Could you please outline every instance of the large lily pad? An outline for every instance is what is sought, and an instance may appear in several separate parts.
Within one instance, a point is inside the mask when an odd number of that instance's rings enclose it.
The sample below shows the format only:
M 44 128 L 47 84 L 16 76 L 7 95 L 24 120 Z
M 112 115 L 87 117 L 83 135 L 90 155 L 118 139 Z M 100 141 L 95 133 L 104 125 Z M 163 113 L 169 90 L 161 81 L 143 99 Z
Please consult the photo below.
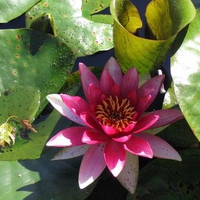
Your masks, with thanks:
M 40 1 L 38 0 L 6 0 L 2 0 L 4 1 L 0 1 L 0 23 L 5 23 L 23 14 L 24 13 L 34 5 L 38 2 Z
M 42 13 L 46 13 L 51 15 L 54 22 L 56 33 L 59 37 L 63 38 L 66 44 L 73 49 L 74 54 L 77 56 L 89 55 L 101 50 L 107 50 L 113 47 L 112 38 L 112 24 L 111 16 L 107 15 L 102 16 L 94 15 L 96 13 L 106 8 L 109 2 L 104 0 L 101 4 L 89 1 L 83 1 L 83 8 L 82 5 L 82 0 L 76 0 L 75 2 L 72 0 L 62 0 L 58 1 L 50 0 L 43 0 L 36 5 L 30 10 L 26 13 L 26 19 L 27 27 L 30 27 L 32 22 L 39 17 Z M 93 19 L 98 22 L 92 21 Z
M 42 32 L 25 29 L 17 29 L 13 30 L 6 30 L 0 31 L 0 36 L 1 40 L 0 47 L 1 51 L 0 60 L 0 93 L 3 93 L 13 87 L 20 85 L 23 87 L 31 87 L 35 89 L 35 91 L 39 90 L 41 92 L 41 96 L 40 107 L 38 113 L 40 113 L 47 104 L 46 95 L 50 93 L 57 93 L 64 84 L 67 76 L 71 71 L 75 60 L 71 50 L 63 43 L 58 39 L 48 34 Z M 27 103 L 25 99 L 19 104 Z
M 137 32 L 142 26 L 140 17 L 136 7 L 127 0 L 113 0 L 111 4 L 111 13 L 114 19 L 113 35 L 114 39 L 115 54 L 119 63 L 121 64 L 123 71 L 127 71 L 130 68 L 134 66 L 138 69 L 139 73 L 148 73 L 148 72 L 158 68 L 165 59 L 168 52 L 171 46 L 179 31 L 180 31 L 189 23 L 190 23 L 195 16 L 196 12 L 195 8 L 190 0 L 179 0 L 175 2 L 172 0 L 159 0 L 151 1 L 148 5 L 146 11 L 146 17 L 148 25 L 153 36 L 153 39 L 142 38 L 138 36 Z
M 200 122 L 199 124 L 200 118 L 200 88 L 199 84 L 200 80 L 200 42 L 199 38 L 200 26 L 199 22 L 200 18 L 200 10 L 198 10 L 196 18 L 192 22 L 189 27 L 188 31 L 183 43 L 177 53 L 172 57 L 171 70 L 172 75 L 174 82 L 174 88 L 178 103 L 187 121 L 197 138 L 200 140 Z

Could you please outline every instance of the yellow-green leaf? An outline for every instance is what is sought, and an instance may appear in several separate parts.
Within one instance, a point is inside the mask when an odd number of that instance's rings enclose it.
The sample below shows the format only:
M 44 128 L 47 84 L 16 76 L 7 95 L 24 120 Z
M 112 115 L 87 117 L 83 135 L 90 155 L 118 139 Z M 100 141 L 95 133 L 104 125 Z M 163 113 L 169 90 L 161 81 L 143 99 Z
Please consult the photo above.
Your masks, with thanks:
M 151 31 L 156 38 L 151 39 L 143 38 L 133 32 L 129 25 L 135 26 L 135 32 L 140 26 L 139 22 L 140 20 L 139 14 L 137 17 L 137 12 L 135 6 L 127 0 L 113 0 L 111 4 L 111 13 L 114 19 L 113 31 L 113 35 L 115 52 L 116 57 L 122 68 L 124 72 L 125 71 L 132 67 L 136 67 L 140 73 L 147 73 L 154 70 L 158 68 L 165 59 L 168 52 L 173 42 L 177 35 L 186 25 L 190 23 L 195 16 L 196 12 L 195 8 L 190 0 L 179 1 L 165 0 L 153 0 L 148 6 L 146 11 L 146 15 L 149 27 L 152 29 Z M 135 18 L 133 21 L 133 17 L 127 17 L 127 12 L 129 16 L 134 16 Z M 128 3 L 128 13 L 126 6 Z M 129 23 L 125 21 L 129 19 Z M 129 24 L 128 26 L 125 24 Z

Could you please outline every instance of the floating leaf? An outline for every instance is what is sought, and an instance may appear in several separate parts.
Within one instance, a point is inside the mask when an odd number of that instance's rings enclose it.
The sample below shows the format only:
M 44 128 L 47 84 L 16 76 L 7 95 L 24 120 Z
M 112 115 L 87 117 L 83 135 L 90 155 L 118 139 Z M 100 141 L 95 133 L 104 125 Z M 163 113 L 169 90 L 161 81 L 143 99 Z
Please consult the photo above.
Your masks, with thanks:
M 172 75 L 174 83 L 174 88 L 177 100 L 182 111 L 187 121 L 199 141 L 200 139 L 200 122 L 199 124 L 200 118 L 200 89 L 199 85 L 200 75 L 200 43 L 199 36 L 200 26 L 199 22 L 200 18 L 200 10 L 198 10 L 195 18 L 190 25 L 186 36 L 180 48 L 176 54 L 172 57 L 171 70 Z
M 2 0 L 4 1 L 0 1 L 0 23 L 5 23 L 21 15 L 29 9 L 38 2 L 40 1 L 38 0 L 23 0 L 25 1 L 19 0 Z
M 75 59 L 70 48 L 69 48 L 60 40 L 48 34 L 39 31 L 24 29 L 17 29 L 13 30 L 6 30 L 0 31 L 0 39 L 1 37 L 0 49 L 2 49 L 0 57 L 0 93 L 4 93 L 5 91 L 18 85 L 20 85 L 23 87 L 31 87 L 35 89 L 35 92 L 39 90 L 41 94 L 40 105 L 39 109 L 37 114 L 39 114 L 47 104 L 46 95 L 50 93 L 57 93 L 65 83 L 67 75 L 70 73 L 73 67 Z M 26 100 L 24 95 L 18 104 L 20 106 L 24 104 L 30 104 Z M 12 101 L 8 104 L 11 105 Z
M 84 1 L 84 6 L 82 11 L 82 0 L 62 0 L 58 1 L 52 0 L 43 0 L 36 5 L 30 10 L 26 14 L 26 19 L 27 27 L 30 27 L 32 22 L 39 16 L 44 13 L 50 14 L 54 20 L 55 28 L 57 35 L 62 38 L 67 45 L 73 49 L 74 54 L 77 56 L 89 55 L 101 50 L 107 50 L 113 47 L 112 38 L 112 22 L 109 15 L 102 17 L 103 21 L 102 22 L 100 16 L 97 21 L 101 21 L 101 23 L 92 21 L 94 17 L 93 15 L 96 10 L 90 10 L 91 13 L 87 13 L 90 11 L 86 8 L 86 4 L 92 5 L 96 4 L 91 4 Z M 105 0 L 100 4 L 95 5 L 99 6 L 96 11 L 99 11 L 105 8 L 103 4 L 107 5 L 108 3 L 105 4 Z M 95 15 L 95 19 L 98 17 Z
M 94 0 L 90 1 L 86 0 L 82 0 L 82 13 L 83 17 L 92 21 L 97 22 L 109 24 L 112 24 L 113 22 L 112 16 L 108 14 L 100 14 L 101 11 L 104 10 L 110 6 L 110 4 L 111 0 L 100 0 L 102 1 Z
M 180 0 L 176 1 L 170 0 L 159 0 L 151 1 L 147 7 L 146 12 L 146 18 L 149 26 L 155 38 L 156 39 L 149 39 L 140 37 L 136 34 L 138 29 L 141 28 L 141 20 L 136 7 L 127 0 L 113 0 L 111 4 L 111 13 L 114 19 L 113 33 L 114 41 L 115 54 L 118 61 L 122 67 L 123 71 L 127 71 L 130 67 L 136 67 L 140 73 L 146 73 L 153 70 L 157 69 L 160 65 L 165 59 L 168 52 L 171 46 L 179 31 L 183 29 L 188 23 L 190 23 L 195 16 L 196 10 L 190 0 Z
M 20 86 L 16 85 L 15 87 L 10 87 L 5 90 L 0 97 L 0 111 L 1 109 L 0 118 L 0 123 L 2 123 L 6 121 L 10 116 L 15 116 L 22 120 L 27 119 L 31 122 L 33 122 L 35 117 L 36 113 L 38 110 L 40 103 L 40 91 L 34 88 L 35 87 L 25 86 Z

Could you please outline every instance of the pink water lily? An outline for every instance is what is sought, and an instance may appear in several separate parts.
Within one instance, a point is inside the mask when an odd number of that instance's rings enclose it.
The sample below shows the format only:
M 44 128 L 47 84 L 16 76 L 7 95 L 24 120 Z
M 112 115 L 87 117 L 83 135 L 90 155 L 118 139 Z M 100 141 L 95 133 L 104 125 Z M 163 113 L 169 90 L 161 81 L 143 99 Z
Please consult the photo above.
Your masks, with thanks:
M 175 122 L 183 117 L 181 111 L 172 109 L 164 110 L 157 110 L 147 113 L 145 111 L 155 99 L 159 92 L 164 79 L 164 75 L 159 75 L 154 77 L 139 87 L 139 76 L 136 69 L 132 68 L 123 76 L 119 65 L 113 57 L 106 63 L 99 81 L 94 74 L 82 63 L 78 64 L 83 88 L 86 100 L 78 96 L 72 96 L 65 94 L 53 94 L 46 96 L 50 103 L 64 116 L 81 126 L 70 127 L 61 131 L 48 141 L 47 146 L 62 147 L 69 147 L 67 152 L 66 158 L 84 155 L 81 164 L 79 174 L 79 184 L 80 188 L 84 188 L 93 182 L 102 172 L 107 166 L 110 171 L 129 192 L 134 193 L 137 184 L 138 170 L 138 155 L 149 158 L 156 157 L 181 161 L 181 158 L 175 149 L 162 139 L 157 136 L 145 133 L 145 130 L 156 128 Z

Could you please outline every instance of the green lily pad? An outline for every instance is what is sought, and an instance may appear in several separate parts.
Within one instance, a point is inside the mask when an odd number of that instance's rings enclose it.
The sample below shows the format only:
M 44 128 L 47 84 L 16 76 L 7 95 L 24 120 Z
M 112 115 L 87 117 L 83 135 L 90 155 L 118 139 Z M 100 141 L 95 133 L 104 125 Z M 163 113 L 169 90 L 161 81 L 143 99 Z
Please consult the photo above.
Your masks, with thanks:
M 5 23 L 21 15 L 33 6 L 38 2 L 40 1 L 38 0 L 23 0 L 25 1 L 19 0 L 2 0 L 4 1 L 0 1 L 0 23 Z
M 83 17 L 84 17 L 89 20 L 96 22 L 104 23 L 108 24 L 112 24 L 113 22 L 112 16 L 107 14 L 101 14 L 98 12 L 100 12 L 105 9 L 109 7 L 110 5 L 111 0 L 100 0 L 102 1 L 94 0 L 90 1 L 86 0 L 82 0 L 82 13 Z
M 70 200 L 82 200 L 86 198 L 94 188 L 95 183 L 85 189 L 81 190 L 78 186 L 78 174 L 80 162 L 80 158 L 76 159 L 72 159 L 63 161 L 49 161 L 55 153 L 55 149 L 45 154 L 38 159 L 33 160 L 21 161 L 14 161 L 10 162 L 6 161 L 0 161 L 0 177 L 2 181 L 0 183 L 0 187 L 1 199 L 5 199 L 14 200 L 19 199 L 40 200 L 46 199 L 61 200 L 65 199 Z
M 73 67 L 75 59 L 71 50 L 60 40 L 56 38 L 51 35 L 38 31 L 25 29 L 17 29 L 13 30 L 6 30 L 0 31 L 0 39 L 1 37 L 0 49 L 2 49 L 0 57 L 0 93 L 3 93 L 11 88 L 21 85 L 23 87 L 32 87 L 36 91 L 40 91 L 41 95 L 40 102 L 40 106 L 37 114 L 39 114 L 47 104 L 46 95 L 50 93 L 57 93 L 65 83 L 67 75 L 70 73 Z M 25 97 L 22 102 L 19 103 L 19 105 L 26 103 L 28 103 Z
M 177 100 L 182 111 L 187 121 L 199 141 L 200 139 L 200 122 L 199 124 L 200 118 L 200 89 L 199 85 L 200 75 L 200 45 L 199 36 L 200 26 L 199 22 L 200 18 L 200 10 L 198 10 L 195 18 L 190 25 L 186 36 L 180 48 L 177 52 L 172 58 L 171 67 L 171 71 L 174 83 L 174 88 Z
M 99 15 L 95 13 L 104 9 L 109 4 L 104 0 L 99 5 L 98 1 L 91 3 L 91 1 L 84 1 L 78 0 L 75 2 L 71 0 L 62 0 L 58 1 L 50 0 L 43 0 L 26 13 L 26 21 L 27 27 L 31 26 L 32 22 L 44 13 L 50 14 L 54 22 L 56 32 L 57 36 L 62 38 L 67 45 L 73 49 L 74 54 L 77 56 L 89 55 L 102 50 L 107 50 L 113 47 L 112 36 L 112 20 L 110 15 Z
M 36 113 L 39 107 L 40 101 L 40 91 L 34 88 L 35 87 L 25 86 L 20 86 L 16 85 L 15 87 L 8 88 L 1 94 L 0 99 L 0 111 L 1 109 L 0 118 L 0 124 L 5 122 L 10 116 L 17 117 L 20 119 L 27 119 L 31 122 L 33 122 L 35 118 Z
M 172 0 L 163 1 L 165 0 L 159 0 L 151 1 L 148 5 L 146 11 L 146 17 L 148 25 L 153 36 L 153 39 L 142 38 L 138 36 L 137 30 L 141 28 L 141 20 L 138 12 L 136 7 L 127 0 L 113 0 L 111 4 L 111 13 L 114 19 L 113 33 L 114 41 L 115 54 L 118 61 L 122 67 L 123 71 L 126 71 L 133 66 L 136 67 L 139 73 L 147 73 L 154 70 L 158 68 L 166 58 L 166 56 L 169 50 L 179 31 L 181 31 L 186 25 L 192 21 L 195 16 L 196 12 L 195 8 L 190 0 L 179 0 L 175 2 Z

